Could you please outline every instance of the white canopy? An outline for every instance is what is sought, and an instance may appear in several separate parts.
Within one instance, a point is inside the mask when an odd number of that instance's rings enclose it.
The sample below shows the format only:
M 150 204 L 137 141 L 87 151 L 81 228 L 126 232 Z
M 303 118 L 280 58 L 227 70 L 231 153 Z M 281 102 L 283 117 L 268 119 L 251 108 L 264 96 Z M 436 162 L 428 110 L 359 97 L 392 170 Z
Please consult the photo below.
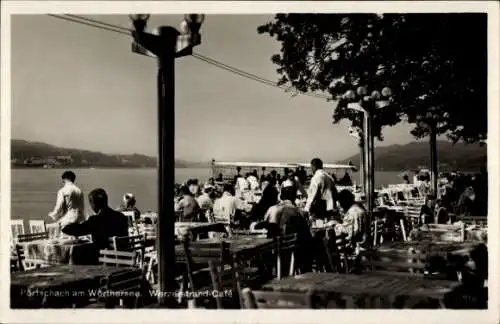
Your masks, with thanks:
M 211 166 L 218 167 L 232 167 L 253 168 L 263 168 L 261 167 L 270 168 L 295 168 L 301 166 L 306 168 L 310 168 L 310 163 L 290 163 L 268 162 L 263 163 L 259 162 L 213 162 Z M 356 171 L 357 169 L 355 166 L 346 164 L 323 164 L 323 169 L 329 169 L 352 170 Z

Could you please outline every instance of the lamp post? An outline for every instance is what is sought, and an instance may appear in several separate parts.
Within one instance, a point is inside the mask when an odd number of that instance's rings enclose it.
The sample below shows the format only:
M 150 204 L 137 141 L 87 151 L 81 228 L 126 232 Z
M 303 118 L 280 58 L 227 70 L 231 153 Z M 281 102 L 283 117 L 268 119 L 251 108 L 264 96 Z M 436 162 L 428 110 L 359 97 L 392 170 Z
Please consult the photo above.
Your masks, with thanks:
M 348 90 L 343 97 L 349 101 L 347 108 L 364 113 L 363 114 L 363 129 L 364 155 L 364 168 L 363 173 L 366 179 L 365 194 L 367 201 L 368 212 L 370 221 L 366 223 L 365 231 L 368 236 L 369 233 L 370 223 L 372 216 L 374 206 L 375 190 L 374 181 L 375 177 L 374 172 L 374 138 L 372 128 L 372 122 L 373 114 L 376 109 L 380 109 L 389 105 L 392 94 L 390 87 L 384 87 L 381 91 L 375 90 L 369 95 L 366 87 L 360 86 L 355 90 Z
M 158 163 L 158 199 L 159 203 L 158 210 L 157 233 L 157 252 L 159 283 L 159 305 L 173 307 L 174 298 L 164 298 L 171 292 L 175 291 L 175 223 L 174 200 L 175 166 L 174 160 L 175 149 L 175 59 L 181 57 L 192 54 L 192 48 L 202 42 L 199 31 L 205 15 L 187 14 L 180 25 L 180 33 L 176 28 L 168 26 L 162 26 L 158 28 L 158 35 L 144 32 L 150 15 L 138 14 L 129 16 L 134 24 L 132 51 L 137 53 L 156 57 L 158 61 L 157 85 L 158 89 L 158 152 L 159 156 Z
M 424 115 L 417 115 L 417 122 L 420 127 L 426 128 L 429 132 L 430 140 L 429 138 L 430 146 L 430 162 L 431 176 L 432 192 L 436 197 L 439 195 L 438 188 L 438 168 L 437 145 L 437 124 L 439 120 L 439 115 L 433 111 L 429 111 Z
M 358 139 L 358 144 L 360 151 L 360 164 L 359 173 L 360 171 L 359 178 L 360 186 L 362 190 L 362 192 L 366 193 L 365 189 L 366 187 L 366 178 L 364 168 L 365 170 L 365 148 L 363 130 L 357 127 L 353 128 L 354 127 L 350 127 L 349 131 L 352 136 Z

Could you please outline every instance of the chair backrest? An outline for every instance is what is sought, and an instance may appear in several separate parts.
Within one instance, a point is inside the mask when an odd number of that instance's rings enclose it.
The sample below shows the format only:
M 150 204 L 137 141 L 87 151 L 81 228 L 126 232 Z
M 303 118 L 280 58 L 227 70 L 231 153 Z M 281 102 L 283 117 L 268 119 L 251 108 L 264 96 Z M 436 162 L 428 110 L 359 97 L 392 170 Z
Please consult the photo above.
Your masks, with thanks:
M 49 238 L 51 238 L 60 237 L 62 233 L 61 231 L 61 227 L 59 223 L 48 223 L 50 224 L 45 224 L 46 231 L 49 233 Z
M 17 239 L 18 235 L 22 235 L 25 234 L 24 225 L 24 220 L 20 219 L 14 219 L 16 220 L 11 220 L 11 231 L 12 239 L 15 240 Z
M 119 266 L 128 267 L 136 267 L 137 263 L 137 259 L 138 253 L 135 251 L 126 251 L 104 250 L 100 250 L 99 263 L 106 265 L 114 266 L 119 267 Z
M 111 274 L 107 279 L 107 290 L 114 292 L 134 292 L 139 293 L 141 289 L 143 282 L 143 273 L 138 271 L 124 271 L 117 273 Z
M 409 205 L 411 206 L 407 206 L 405 210 L 405 215 L 406 217 L 415 218 L 420 218 L 420 216 L 421 206 Z
M 313 292 L 301 293 L 280 292 L 270 291 L 253 291 L 249 288 L 244 288 L 242 291 L 242 296 L 244 308 L 251 309 L 313 309 Z
M 380 271 L 403 272 L 423 275 L 426 265 L 426 255 L 414 249 L 410 249 L 406 251 L 401 251 L 397 250 L 393 251 L 368 250 L 360 252 L 360 260 L 363 271 L 377 270 Z
M 261 229 L 257 230 L 256 229 L 252 230 L 231 230 L 232 237 L 233 236 L 244 236 L 259 237 L 266 238 L 267 236 L 267 230 L 265 229 Z
M 38 233 L 34 233 L 19 235 L 17 237 L 17 242 L 21 243 L 26 242 L 28 242 L 36 240 L 41 240 L 48 239 L 49 237 L 49 233 L 47 232 L 42 232 Z
M 146 239 L 152 238 L 156 238 L 157 233 L 156 226 L 155 224 L 151 224 L 147 225 L 143 225 L 140 229 L 139 234 L 140 234 L 144 235 Z
M 121 213 L 126 217 L 127 217 L 129 225 L 131 225 L 135 223 L 135 212 L 133 211 L 122 211 Z
M 386 223 L 384 219 L 375 219 L 371 225 L 371 231 L 373 239 L 373 245 L 375 246 L 383 242 L 383 234 L 385 226 Z
M 283 235 L 285 236 L 280 236 L 278 239 L 278 252 L 285 252 L 292 251 L 295 249 L 297 241 L 297 235 L 298 234 L 294 233 L 293 234 Z
M 144 235 L 135 235 L 133 236 L 129 236 L 117 237 L 115 236 L 110 238 L 112 245 L 114 250 L 119 251 L 142 251 L 144 248 L 145 243 L 145 239 Z
M 49 266 L 53 264 L 45 260 L 39 259 L 27 259 L 25 253 L 24 248 L 22 245 L 16 244 L 15 248 L 16 252 L 16 254 L 17 266 L 20 271 L 25 271 Z
M 145 245 L 146 241 L 144 235 L 132 235 L 134 236 L 114 237 L 110 238 L 112 246 L 115 251 L 129 251 L 127 252 L 133 251 L 137 252 L 138 256 L 138 262 L 141 267 L 143 265 L 145 250 Z
M 43 220 L 31 220 L 29 221 L 30 231 L 32 233 L 36 233 L 45 232 L 47 231 L 45 221 Z
M 193 263 L 202 263 L 213 262 L 217 264 L 221 264 L 229 260 L 230 256 L 229 243 L 223 241 L 209 242 L 204 242 L 200 243 L 197 241 L 191 241 L 186 238 L 182 240 L 183 248 L 181 249 L 176 249 L 176 259 L 180 262 L 188 262 L 187 258 L 191 258 Z

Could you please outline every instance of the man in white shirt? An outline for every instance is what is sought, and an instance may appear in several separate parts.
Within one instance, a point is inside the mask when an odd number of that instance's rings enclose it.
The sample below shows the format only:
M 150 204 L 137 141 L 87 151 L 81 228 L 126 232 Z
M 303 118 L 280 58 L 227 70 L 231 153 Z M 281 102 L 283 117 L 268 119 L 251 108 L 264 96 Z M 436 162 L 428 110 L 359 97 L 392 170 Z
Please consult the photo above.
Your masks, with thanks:
M 249 182 L 247 180 L 244 176 L 239 176 L 236 181 L 236 186 L 235 191 L 236 189 L 236 195 L 243 198 L 245 194 L 250 188 Z M 248 177 L 248 174 L 246 174 L 246 177 Z
M 237 208 L 237 199 L 234 195 L 234 189 L 229 183 L 224 185 L 223 193 L 221 197 L 215 200 L 213 209 L 214 211 L 214 217 L 215 221 L 222 222 L 229 224 L 234 218 L 236 214 Z
M 259 182 L 258 180 L 256 170 L 255 172 L 250 174 L 247 179 L 248 182 L 250 187 L 250 190 L 254 191 L 258 189 L 259 189 Z
M 61 229 L 70 224 L 75 223 L 80 223 L 85 221 L 84 208 L 84 196 L 81 190 L 74 183 L 76 176 L 72 171 L 65 171 L 62 175 L 63 187 L 58 191 L 56 204 L 53 210 L 47 215 L 50 217 L 60 225 Z
M 333 179 L 327 172 L 323 170 L 323 163 L 320 159 L 316 158 L 311 161 L 311 167 L 313 174 L 308 190 L 306 204 L 303 211 L 305 211 L 315 218 L 324 219 L 328 218 L 328 216 L 336 207 L 337 190 Z

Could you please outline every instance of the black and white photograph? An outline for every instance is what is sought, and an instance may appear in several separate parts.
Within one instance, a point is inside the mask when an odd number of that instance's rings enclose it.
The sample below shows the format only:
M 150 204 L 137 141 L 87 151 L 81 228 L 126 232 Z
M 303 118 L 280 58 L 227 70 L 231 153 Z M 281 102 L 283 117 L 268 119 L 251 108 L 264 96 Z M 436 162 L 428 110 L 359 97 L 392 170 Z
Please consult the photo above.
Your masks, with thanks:
M 485 1 L 473 3 L 458 2 L 425 7 L 425 2 L 345 2 L 341 5 L 276 2 L 196 2 L 141 2 L 89 1 L 22 5 L 23 1 L 6 1 L 2 3 L 2 244 L 2 263 L 10 256 L 10 274 L 2 272 L 5 308 L 10 320 L 28 310 L 73 312 L 103 310 L 110 313 L 133 309 L 143 311 L 143 322 L 162 320 L 149 312 L 159 310 L 216 311 L 244 319 L 246 313 L 223 311 L 246 310 L 263 320 L 275 310 L 287 310 L 281 322 L 311 322 L 317 315 L 294 317 L 296 308 L 313 314 L 319 310 L 448 310 L 431 316 L 435 321 L 450 312 L 456 321 L 498 322 L 498 291 L 489 254 L 498 255 L 498 28 L 498 3 Z M 462 316 L 457 310 L 475 310 L 479 316 Z M 323 321 L 332 322 L 337 316 L 322 312 Z M 198 319 L 207 323 L 214 320 L 209 312 Z M 120 315 L 121 320 L 130 322 L 133 312 Z M 407 313 L 406 320 L 419 319 Z M 79 321 L 91 320 L 80 314 Z

